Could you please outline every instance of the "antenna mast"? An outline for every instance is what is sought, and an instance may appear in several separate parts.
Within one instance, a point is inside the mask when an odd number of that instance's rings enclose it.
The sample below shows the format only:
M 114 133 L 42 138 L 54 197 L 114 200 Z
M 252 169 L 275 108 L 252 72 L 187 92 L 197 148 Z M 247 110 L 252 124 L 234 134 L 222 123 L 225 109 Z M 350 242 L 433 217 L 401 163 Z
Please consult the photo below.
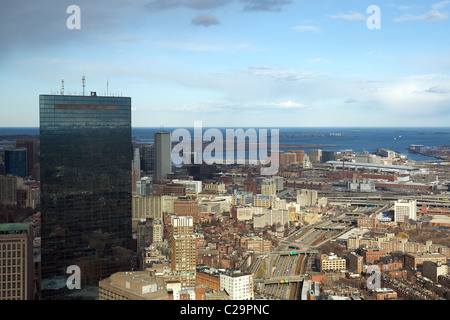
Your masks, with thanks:
M 61 81 L 61 95 L 64 95 L 64 77 Z
M 82 79 L 82 84 L 83 90 L 82 94 L 84 97 L 85 93 L 85 77 L 83 74 Z

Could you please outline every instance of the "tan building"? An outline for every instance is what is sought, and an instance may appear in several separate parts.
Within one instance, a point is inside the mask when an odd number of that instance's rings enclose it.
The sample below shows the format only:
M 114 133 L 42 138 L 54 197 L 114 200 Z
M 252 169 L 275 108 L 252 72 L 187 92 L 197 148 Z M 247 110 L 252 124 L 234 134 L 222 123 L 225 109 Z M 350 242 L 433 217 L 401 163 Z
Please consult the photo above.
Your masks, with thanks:
M 242 247 L 247 250 L 253 250 L 255 254 L 266 253 L 270 252 L 272 248 L 272 242 L 269 240 L 265 240 L 259 237 L 245 237 L 241 238 L 241 247 Z
M 194 222 L 192 217 L 184 216 L 171 216 L 171 226 L 172 230 L 171 235 L 171 270 L 172 274 L 168 277 L 172 280 L 179 280 L 183 287 L 191 286 L 195 286 L 196 264 L 196 237 L 194 234 Z
M 422 267 L 423 263 L 426 261 L 430 261 L 443 264 L 446 264 L 447 260 L 446 256 L 438 253 L 426 254 L 406 253 L 404 259 L 404 266 L 407 268 L 413 269 L 414 270 L 419 268 L 417 267 Z
M 261 195 L 264 196 L 275 196 L 277 191 L 277 186 L 275 180 L 276 179 L 270 178 L 263 180 L 261 186 Z
M 410 200 L 412 201 L 404 200 L 398 200 L 400 201 L 395 201 L 394 208 L 394 221 L 397 222 L 404 222 L 408 221 L 408 219 L 416 220 L 417 216 L 417 204 L 416 200 Z
M 104 279 L 99 282 L 99 300 L 168 300 L 168 294 L 166 284 L 164 280 L 161 276 L 157 276 L 154 272 L 144 271 L 134 271 L 132 272 L 119 272 L 112 275 L 108 278 Z
M 425 278 L 426 277 L 435 282 L 439 282 L 438 281 L 439 276 L 443 275 L 447 275 L 449 272 L 449 266 L 446 264 L 442 264 L 441 262 L 425 261 L 423 263 L 423 267 L 422 274 Z
M 354 252 L 351 252 L 348 256 L 349 265 L 349 269 L 359 274 L 364 270 L 364 261 L 363 256 L 359 255 Z
M 139 255 L 139 264 L 140 270 L 145 271 L 165 272 L 170 270 L 170 265 L 168 261 L 165 256 L 161 254 L 162 253 L 153 246 L 151 246 L 142 249 Z
M 346 270 L 346 260 L 342 258 L 340 258 L 333 253 L 330 253 L 330 255 L 322 254 L 320 260 L 320 268 L 321 272 L 325 271 L 338 270 Z
M 181 197 L 174 201 L 174 213 L 178 216 L 188 216 L 193 217 L 194 223 L 199 221 L 199 210 L 198 201 L 192 199 L 188 197 L 184 198 L 185 197 Z
M 226 193 L 226 186 L 223 182 L 221 183 L 211 183 L 203 184 L 203 191 L 206 193 L 221 194 Z
M 318 196 L 318 191 L 316 190 L 300 189 L 302 190 L 297 190 L 297 203 L 302 207 L 311 207 L 316 205 Z
M 147 197 L 136 195 L 132 197 L 132 219 L 145 219 L 147 218 L 162 219 L 162 197 L 158 196 Z
M 272 201 L 269 196 L 265 196 L 258 194 L 253 196 L 253 206 L 256 207 L 270 208 L 272 204 Z
M 33 232 L 30 224 L 24 223 L 9 223 L 7 224 L 0 224 L 0 290 L 0 300 L 34 300 L 34 272 L 33 249 Z

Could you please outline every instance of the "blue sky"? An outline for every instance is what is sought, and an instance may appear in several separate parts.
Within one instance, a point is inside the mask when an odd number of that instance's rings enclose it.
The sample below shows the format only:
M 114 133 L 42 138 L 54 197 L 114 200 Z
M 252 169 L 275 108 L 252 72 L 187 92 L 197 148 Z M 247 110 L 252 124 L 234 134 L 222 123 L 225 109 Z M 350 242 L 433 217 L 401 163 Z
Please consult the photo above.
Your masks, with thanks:
M 450 1 L 355 1 L 251 0 L 38 0 L 5 0 L 0 5 L 0 84 L 2 99 L 0 107 L 0 126 L 39 126 L 38 95 L 42 93 L 59 93 L 63 77 L 66 94 L 82 94 L 82 76 L 86 76 L 86 92 L 95 91 L 100 95 L 111 94 L 132 97 L 133 126 L 192 127 L 195 121 L 202 121 L 204 127 L 364 126 L 447 126 L 450 122 L 450 52 L 449 23 Z M 71 14 L 65 12 L 71 4 L 80 7 L 81 29 L 68 30 L 66 23 Z M 373 13 L 366 11 L 373 4 L 380 9 L 381 29 L 369 29 L 366 22 Z

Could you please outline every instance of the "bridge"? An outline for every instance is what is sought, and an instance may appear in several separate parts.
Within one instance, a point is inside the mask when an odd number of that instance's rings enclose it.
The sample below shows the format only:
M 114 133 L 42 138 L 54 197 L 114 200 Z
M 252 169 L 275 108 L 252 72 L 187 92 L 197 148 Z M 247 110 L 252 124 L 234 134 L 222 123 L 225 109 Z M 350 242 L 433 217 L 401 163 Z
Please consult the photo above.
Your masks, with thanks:
M 298 246 L 292 245 L 290 246 L 294 249 L 289 250 L 285 250 L 278 252 L 277 253 L 284 256 L 287 255 L 291 255 L 308 254 L 318 254 L 320 250 L 316 249 L 300 249 Z M 293 247 L 295 246 L 295 248 Z
M 255 282 L 264 283 L 264 285 L 277 284 L 285 284 L 302 282 L 304 279 L 304 275 L 291 275 L 289 276 L 283 276 L 273 277 L 269 279 L 255 279 Z

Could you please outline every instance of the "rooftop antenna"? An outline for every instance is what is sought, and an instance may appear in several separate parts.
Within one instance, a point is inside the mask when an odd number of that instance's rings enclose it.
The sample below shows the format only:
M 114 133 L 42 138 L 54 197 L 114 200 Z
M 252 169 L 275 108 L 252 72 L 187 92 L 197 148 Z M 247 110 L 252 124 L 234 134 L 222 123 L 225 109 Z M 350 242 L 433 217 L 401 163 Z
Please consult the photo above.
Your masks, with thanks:
M 109 87 L 109 80 L 107 80 L 107 94 L 106 94 L 108 97 Z
M 82 84 L 83 90 L 82 94 L 84 97 L 85 93 L 85 77 L 83 74 L 82 79 Z
M 61 95 L 64 95 L 64 77 L 61 81 Z

